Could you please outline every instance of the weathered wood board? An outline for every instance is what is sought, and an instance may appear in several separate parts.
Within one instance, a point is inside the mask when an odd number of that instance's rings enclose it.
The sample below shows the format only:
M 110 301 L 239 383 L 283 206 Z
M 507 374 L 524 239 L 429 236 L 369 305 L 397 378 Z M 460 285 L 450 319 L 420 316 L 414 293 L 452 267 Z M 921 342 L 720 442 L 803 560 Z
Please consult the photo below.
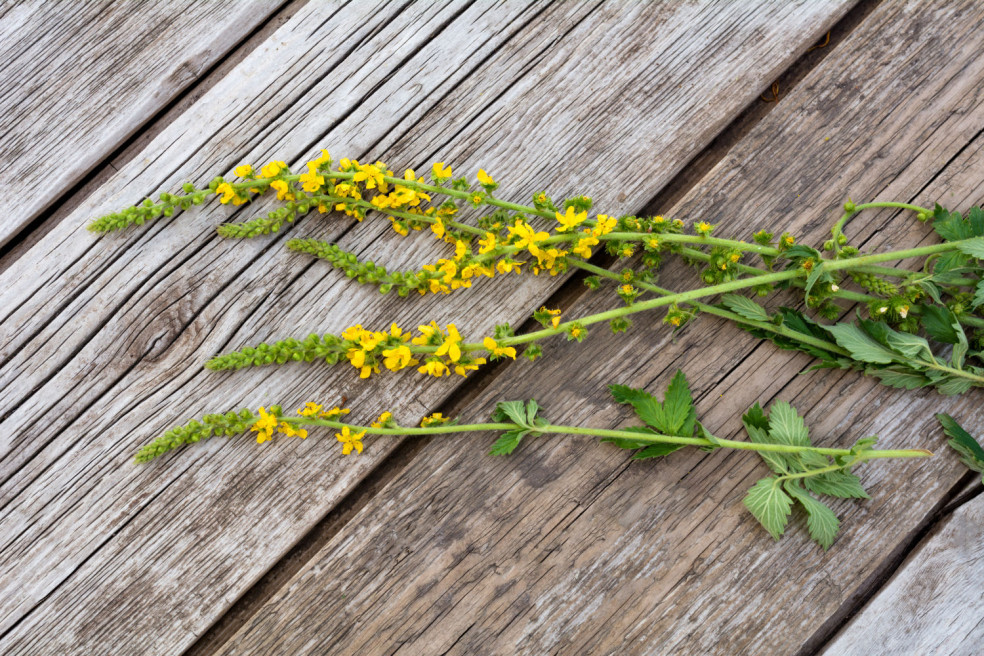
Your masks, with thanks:
M 940 523 L 929 538 L 913 551 L 895 576 L 838 635 L 822 652 L 831 656 L 862 656 L 873 653 L 950 654 L 972 655 L 980 653 L 984 638 L 984 528 L 984 496 L 978 495 Z
M 679 452 L 663 460 L 632 463 L 624 453 L 578 439 L 544 438 L 525 443 L 510 458 L 491 459 L 484 453 L 491 443 L 471 437 L 434 439 L 219 651 L 224 654 L 276 650 L 293 653 L 740 653 L 809 653 L 891 563 L 966 471 L 947 451 L 932 413 L 946 409 L 970 426 L 984 426 L 984 409 L 973 395 L 958 399 L 887 389 L 853 372 L 822 371 L 800 376 L 810 358 L 778 351 L 708 316 L 673 337 L 657 321 L 640 318 L 629 335 L 615 337 L 598 328 L 581 347 L 550 343 L 544 363 L 517 362 L 505 369 L 465 414 L 465 421 L 484 419 L 498 400 L 536 397 L 553 421 L 607 427 L 636 422 L 604 399 L 606 383 L 620 382 L 662 391 L 676 367 L 684 369 L 698 394 L 699 417 L 718 436 L 740 437 L 738 415 L 756 400 L 788 399 L 806 415 L 815 442 L 834 447 L 877 432 L 885 447 L 926 446 L 940 455 L 920 463 L 878 462 L 858 471 L 874 499 L 834 504 L 843 524 L 842 535 L 826 555 L 807 539 L 801 517 L 781 543 L 775 545 L 740 505 L 745 491 L 766 469 L 750 454 Z M 977 172 L 984 166 L 981 51 L 982 10 L 969 2 L 941 7 L 889 2 L 881 6 L 669 213 L 719 222 L 721 234 L 740 234 L 788 222 L 807 244 L 821 242 L 843 199 L 890 198 L 928 203 L 939 198 L 961 208 L 980 202 L 984 189 Z M 926 226 L 878 212 L 859 221 L 850 231 L 873 250 L 932 240 Z M 566 314 L 575 316 L 612 307 L 605 294 L 594 294 Z M 670 269 L 662 283 L 677 288 L 694 274 Z M 965 577 L 952 583 L 973 594 L 977 580 Z
M 10 4 L 0 12 L 0 129 L 0 247 L 21 230 L 222 57 L 283 4 L 274 1 L 133 3 L 89 2 L 60 3 L 37 0 Z
M 262 450 L 247 441 L 205 444 L 142 469 L 126 464 L 135 446 L 184 417 L 220 407 L 256 406 L 277 397 L 290 407 L 312 397 L 330 400 L 346 393 L 355 405 L 385 404 L 411 416 L 430 411 L 460 380 L 423 383 L 416 375 L 352 384 L 353 376 L 305 366 L 223 375 L 202 372 L 198 364 L 214 352 L 292 332 L 293 326 L 336 331 L 358 319 L 367 324 L 472 315 L 462 326 L 472 332 L 488 331 L 494 322 L 524 318 L 558 281 L 492 286 L 485 300 L 470 295 L 406 302 L 355 289 L 342 276 L 278 250 L 286 236 L 234 245 L 215 238 L 209 226 L 229 215 L 228 208 L 211 207 L 120 236 L 93 239 L 81 227 L 87 219 L 189 178 L 202 180 L 243 160 L 302 159 L 326 144 L 337 154 L 385 158 L 418 166 L 440 156 L 473 170 L 484 164 L 514 174 L 508 184 L 526 192 L 543 183 L 572 194 L 571 181 L 602 170 L 613 183 L 598 200 L 639 207 L 847 8 L 851 3 L 730 5 L 718 8 L 514 2 L 497 5 L 453 3 L 412 7 L 352 3 L 329 10 L 315 3 L 305 7 L 67 219 L 0 276 L 5 306 L 1 376 L 6 428 L 0 452 L 3 551 L 1 647 L 7 654 L 33 650 L 175 652 L 183 650 L 346 493 L 391 447 L 380 442 L 364 459 L 326 462 L 323 445 L 314 440 Z M 503 126 L 570 125 L 584 112 L 570 90 L 591 89 L 590 104 L 612 118 L 548 136 Z M 349 237 L 350 223 L 307 221 L 303 228 L 358 248 L 361 232 L 372 234 L 372 247 L 387 247 L 367 223 Z M 418 123 L 435 130 L 442 121 L 448 143 L 412 138 Z M 631 171 L 609 169 L 649 149 L 662 153 Z M 686 82 L 716 90 L 711 110 Z M 442 249 L 427 241 L 412 255 L 433 260 Z M 36 421 L 40 407 L 46 412 L 42 431 L 14 430 Z M 602 58 L 596 44 L 611 35 L 621 38 Z M 623 141 L 629 127 L 645 132 L 648 142 Z M 499 309 L 495 316 L 477 310 L 493 297 Z M 407 384 L 420 392 L 407 399 Z

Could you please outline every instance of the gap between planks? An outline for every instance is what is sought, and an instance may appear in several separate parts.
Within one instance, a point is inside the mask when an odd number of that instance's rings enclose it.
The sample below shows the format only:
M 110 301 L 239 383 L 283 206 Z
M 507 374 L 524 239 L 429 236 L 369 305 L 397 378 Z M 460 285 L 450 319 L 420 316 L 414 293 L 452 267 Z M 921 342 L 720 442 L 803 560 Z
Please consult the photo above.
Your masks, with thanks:
M 431 440 L 422 439 L 403 441 L 342 498 L 339 503 L 249 589 L 185 652 L 183 656 L 211 656 L 261 609 L 263 605 L 315 556 L 371 499 L 410 464 Z M 872 13 L 883 0 L 862 0 L 831 27 L 829 41 L 824 45 L 817 44 L 794 61 L 776 80 L 780 90 L 777 101 L 766 102 L 758 98 L 742 110 L 705 148 L 700 151 L 643 206 L 639 214 L 654 214 L 680 200 L 759 122 L 782 102 L 787 92 L 792 89 Z M 476 372 L 452 392 L 435 410 L 448 416 L 459 414 L 476 397 L 507 371 L 510 363 L 501 362 Z M 586 293 L 583 281 L 588 273 L 582 271 L 575 274 L 544 300 L 547 306 L 560 308 L 565 311 Z M 898 559 L 900 563 L 943 515 L 938 511 Z M 823 637 L 822 647 L 861 607 L 857 604 Z M 591 263 L 608 269 L 615 260 L 601 251 L 592 258 Z M 875 582 L 864 602 L 874 596 L 890 576 L 891 572 Z M 538 325 L 528 318 L 517 332 L 528 332 Z M 745 357 L 753 357 L 754 349 Z

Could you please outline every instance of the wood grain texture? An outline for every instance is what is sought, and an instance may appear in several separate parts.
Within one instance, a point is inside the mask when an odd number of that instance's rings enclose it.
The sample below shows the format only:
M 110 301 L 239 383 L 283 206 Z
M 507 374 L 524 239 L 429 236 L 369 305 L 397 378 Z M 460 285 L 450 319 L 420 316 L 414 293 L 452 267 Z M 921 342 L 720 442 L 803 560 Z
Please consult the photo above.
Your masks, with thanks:
M 65 3 L 36 1 L 13 4 L 0 18 L 0 190 L 0 247 L 84 176 L 278 8 L 279 3 L 270 1 L 224 2 L 115 3 L 100 1 Z
M 5 306 L 1 373 L 5 432 L 0 444 L 2 565 L 4 653 L 24 653 L 42 647 L 61 652 L 181 652 L 386 454 L 393 443 L 377 443 L 363 459 L 327 460 L 323 443 L 312 440 L 259 449 L 247 439 L 228 444 L 218 440 L 140 469 L 126 464 L 135 447 L 182 418 L 214 409 L 283 401 L 288 408 L 313 397 L 330 401 L 344 394 L 368 416 L 380 404 L 417 417 L 439 403 L 460 380 L 422 381 L 414 374 L 359 383 L 350 371 L 304 366 L 221 375 L 201 371 L 199 363 L 215 352 L 304 329 L 336 331 L 357 320 L 369 325 L 471 315 L 463 330 L 484 333 L 497 321 L 525 318 L 558 280 L 495 286 L 496 313 L 479 310 L 489 300 L 472 295 L 407 302 L 351 286 L 345 278 L 303 258 L 285 256 L 278 248 L 298 227 L 270 239 L 236 244 L 218 240 L 210 228 L 231 209 L 213 206 L 122 235 L 94 239 L 82 230 L 85 220 L 190 178 L 200 180 L 243 161 L 302 160 L 324 144 L 338 154 L 420 165 L 439 155 L 472 171 L 488 160 L 513 173 L 507 185 L 528 192 L 543 183 L 564 194 L 571 171 L 602 171 L 638 152 L 639 144 L 619 141 L 628 123 L 654 137 L 663 156 L 644 161 L 601 201 L 640 206 L 732 116 L 847 8 L 849 3 L 702 7 L 507 2 L 466 4 L 307 6 L 68 219 L 0 277 Z M 304 220 L 304 231 L 397 260 L 431 261 L 444 249 L 431 241 L 407 245 L 379 235 L 378 225 L 318 220 Z M 571 96 L 587 82 L 611 119 L 569 127 L 582 111 Z M 697 76 L 722 96 L 711 109 L 681 81 Z M 445 129 L 446 143 L 405 137 L 423 123 Z M 551 139 L 529 139 L 527 130 L 552 124 L 564 127 Z M 620 35 L 619 47 L 599 52 L 595 44 L 609 34 Z M 633 80 L 655 93 L 644 104 Z M 665 76 L 648 77 L 656 62 L 665 62 Z M 470 134 L 474 153 L 454 134 Z M 262 202 L 233 216 L 259 213 Z M 623 62 L 613 78 L 612 53 Z M 699 27 L 702 39 L 682 38 Z
M 870 654 L 906 654 L 971 655 L 979 653 L 984 642 L 984 528 L 984 496 L 979 496 L 963 505 L 937 527 L 934 532 L 912 553 L 893 578 L 839 634 L 824 650 L 823 654 L 850 656 Z
M 775 544 L 740 504 L 745 492 L 767 470 L 752 454 L 681 452 L 659 461 L 631 462 L 625 453 L 583 439 L 545 438 L 529 441 L 507 459 L 484 455 L 493 438 L 436 438 L 240 631 L 219 653 L 597 653 L 791 653 L 810 641 L 824 623 L 839 616 L 880 575 L 965 472 L 947 452 L 932 413 L 944 410 L 962 418 L 972 430 L 984 424 L 979 394 L 958 398 L 887 389 L 854 372 L 822 371 L 801 375 L 810 358 L 777 350 L 707 316 L 673 336 L 654 318 L 640 316 L 629 335 L 614 337 L 599 327 L 581 347 L 548 343 L 545 362 L 512 364 L 462 418 L 481 421 L 498 400 L 538 398 L 553 422 L 610 427 L 637 422 L 605 399 L 605 385 L 617 381 L 661 393 L 676 368 L 683 368 L 697 393 L 699 416 L 717 436 L 742 437 L 738 416 L 755 401 L 789 400 L 806 416 L 815 443 L 840 447 L 877 432 L 884 448 L 927 446 L 940 456 L 923 462 L 878 462 L 858 471 L 874 499 L 834 503 L 844 528 L 833 548 L 825 555 L 806 537 L 803 517 L 796 518 L 782 542 Z M 936 7 L 888 2 L 877 9 L 669 214 L 720 222 L 720 234 L 747 234 L 763 227 L 791 225 L 806 243 L 820 243 L 845 196 L 946 202 L 963 209 L 984 199 L 981 91 L 981 8 L 968 2 Z M 926 227 L 888 213 L 867 214 L 849 231 L 873 250 L 932 240 Z M 610 308 L 610 294 L 593 294 L 566 314 L 571 317 Z M 679 288 L 694 274 L 669 267 L 660 281 Z M 963 580 L 963 594 L 974 594 L 974 581 Z

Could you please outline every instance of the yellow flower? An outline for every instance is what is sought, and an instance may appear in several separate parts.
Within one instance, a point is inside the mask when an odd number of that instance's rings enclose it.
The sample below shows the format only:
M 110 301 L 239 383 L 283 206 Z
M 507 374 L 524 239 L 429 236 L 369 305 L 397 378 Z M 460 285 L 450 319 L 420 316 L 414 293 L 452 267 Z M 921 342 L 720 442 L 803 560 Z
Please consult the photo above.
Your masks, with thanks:
M 509 357 L 515 360 L 516 356 L 516 349 L 513 347 L 504 347 L 491 337 L 485 337 L 483 340 L 483 345 L 489 353 L 491 357 Z
M 476 370 L 480 367 L 478 366 L 486 363 L 485 358 L 478 358 L 466 363 L 462 362 L 455 365 L 455 372 L 462 376 L 467 376 L 468 371 Z
M 445 167 L 444 162 L 437 162 L 433 164 L 432 169 L 434 177 L 438 179 L 444 179 L 452 177 L 452 170 L 450 166 Z
M 419 325 L 418 329 L 421 333 L 421 335 L 411 340 L 411 343 L 417 345 L 430 345 L 433 343 L 437 343 L 439 336 L 443 337 L 443 332 L 436 323 L 433 321 L 428 325 Z
M 363 444 L 360 439 L 366 434 L 366 430 L 356 433 L 352 433 L 349 426 L 344 426 L 341 433 L 335 433 L 337 440 L 343 444 L 343 455 L 349 455 L 354 450 L 361 454 L 363 450 Z
M 546 314 L 551 316 L 551 325 L 555 328 L 559 326 L 560 320 L 561 310 L 559 309 L 549 310 L 544 306 L 540 308 L 539 312 Z
M 419 373 L 430 375 L 435 377 L 439 377 L 450 374 L 450 371 L 446 365 L 438 359 L 434 358 L 435 359 L 428 359 L 425 364 L 418 368 Z
M 455 255 L 454 259 L 457 261 L 461 261 L 469 251 L 469 246 L 463 241 L 459 240 L 455 240 Z
M 228 183 L 223 182 L 216 187 L 215 194 L 221 196 L 220 202 L 223 204 L 227 204 L 236 199 L 236 193 L 232 186 Z
M 548 239 L 550 235 L 546 232 L 537 232 L 527 223 L 520 220 L 517 220 L 514 226 L 507 227 L 507 230 L 513 235 L 519 238 L 514 244 L 518 249 L 527 248 L 532 255 L 536 256 L 540 251 L 537 243 Z
M 409 347 L 403 344 L 391 349 L 386 349 L 381 352 L 384 357 L 384 365 L 389 369 L 393 371 L 398 371 L 401 369 L 416 363 L 417 361 L 412 358 L 412 353 Z
M 376 428 L 384 428 L 391 421 L 393 417 L 392 413 L 387 411 L 382 413 L 378 419 L 370 424 L 371 427 Z
M 491 232 L 486 232 L 484 236 L 478 241 L 479 247 L 479 254 L 485 254 L 491 252 L 496 246 L 497 242 L 497 238 L 495 234 Z
M 444 417 L 442 413 L 437 412 L 423 418 L 420 423 L 421 427 L 426 427 L 443 424 L 448 422 L 450 418 L 448 417 Z
M 592 255 L 591 246 L 598 245 L 599 239 L 589 236 L 578 238 L 571 250 L 571 252 L 585 259 L 589 259 Z
M 308 172 L 300 175 L 299 181 L 302 183 L 303 190 L 307 192 L 317 192 L 325 183 L 324 177 L 317 172 L 317 166 L 315 162 L 308 162 Z
M 319 417 L 324 419 L 331 420 L 336 420 L 342 416 L 348 414 L 352 411 L 347 408 L 341 408 L 337 406 L 328 411 L 320 413 Z
M 562 225 L 557 228 L 557 232 L 564 232 L 574 228 L 578 225 L 586 220 L 587 216 L 586 210 L 585 212 L 576 213 L 574 207 L 568 207 L 565 214 L 555 213 L 556 220 Z
M 270 183 L 271 188 L 277 191 L 277 196 L 278 200 L 294 200 L 294 194 L 290 192 L 290 188 L 287 182 L 282 180 L 276 180 Z
M 505 275 L 515 270 L 517 274 L 521 273 L 520 268 L 523 263 L 506 258 L 498 261 L 496 265 L 496 270 L 501 274 Z
M 451 362 L 457 362 L 461 356 L 460 344 L 462 339 L 457 329 L 455 324 L 447 324 L 447 335 L 444 341 L 439 347 L 434 355 L 440 356 L 447 355 Z
M 329 163 L 331 159 L 330 155 L 327 150 L 321 149 L 321 155 L 314 160 L 308 163 L 309 169 L 312 165 L 316 169 L 322 165 Z
M 701 236 L 709 236 L 713 229 L 712 225 L 704 221 L 701 221 L 696 223 L 694 227 L 696 232 Z
M 276 415 L 268 414 L 265 407 L 259 407 L 258 412 L 260 417 L 258 421 L 251 427 L 251 431 L 258 433 L 256 442 L 261 444 L 272 439 L 272 434 L 278 423 Z
M 477 175 L 477 178 L 480 184 L 485 185 L 491 186 L 496 184 L 494 180 L 488 175 L 484 169 L 480 169 Z
M 611 233 L 617 225 L 617 218 L 605 215 L 597 215 L 597 224 L 591 232 L 592 237 L 599 237 Z
M 657 237 L 653 236 L 648 238 L 646 242 L 646 246 L 650 249 L 657 249 L 659 246 L 659 242 Z
M 304 408 L 298 409 L 297 413 L 302 416 L 311 417 L 318 415 L 321 411 L 323 406 L 312 402 L 307 402 Z
M 741 258 L 741 254 L 739 253 L 732 253 L 729 258 L 729 260 L 733 263 L 737 263 L 739 262 Z
M 309 435 L 305 429 L 295 429 L 289 422 L 281 422 L 277 428 L 278 432 L 288 436 L 289 437 L 301 437 L 299 438 L 304 439 Z
M 568 330 L 568 335 L 573 339 L 581 339 L 584 333 L 584 328 L 577 324 L 572 324 Z
M 241 178 L 245 178 L 251 176 L 253 172 L 252 166 L 248 164 L 244 164 L 239 166 L 234 169 L 234 174 Z
M 795 242 L 794 236 L 788 234 L 783 236 L 781 241 L 784 246 L 789 247 L 793 246 Z
M 276 176 L 288 168 L 285 162 L 281 161 L 272 161 L 261 168 L 261 176 L 265 178 L 271 178 Z
M 446 232 L 446 227 L 443 222 L 443 220 L 439 215 L 435 221 L 435 222 L 431 224 L 431 229 L 438 239 L 443 238 Z
M 353 182 L 365 182 L 366 189 L 378 188 L 384 193 L 387 189 L 386 183 L 383 179 L 384 173 L 377 165 L 360 165 L 356 163 L 356 167 L 358 170 L 353 177 Z

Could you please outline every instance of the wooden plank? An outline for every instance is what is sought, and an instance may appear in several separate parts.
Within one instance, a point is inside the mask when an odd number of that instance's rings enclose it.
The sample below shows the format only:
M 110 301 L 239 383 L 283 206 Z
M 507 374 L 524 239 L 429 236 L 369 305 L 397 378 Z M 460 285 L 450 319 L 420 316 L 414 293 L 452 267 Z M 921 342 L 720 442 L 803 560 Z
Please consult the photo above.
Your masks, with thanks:
M 848 445 L 861 436 L 879 433 L 884 447 L 927 446 L 941 455 L 923 463 L 878 462 L 858 471 L 874 499 L 834 504 L 844 526 L 835 546 L 825 555 L 806 536 L 801 517 L 780 544 L 774 544 L 741 505 L 745 491 L 766 469 L 750 454 L 681 452 L 662 460 L 633 463 L 620 451 L 583 440 L 546 438 L 526 443 L 510 458 L 494 459 L 484 455 L 491 441 L 459 436 L 433 440 L 218 652 L 224 654 L 276 649 L 293 653 L 393 653 L 399 650 L 455 653 L 790 653 L 805 643 L 873 579 L 965 471 L 946 451 L 932 412 L 948 410 L 974 427 L 984 424 L 979 394 L 957 399 L 883 388 L 853 372 L 823 371 L 800 376 L 810 359 L 762 345 L 733 327 L 704 316 L 674 338 L 656 322 L 640 319 L 629 335 L 614 337 L 599 328 L 580 348 L 549 343 L 545 362 L 512 364 L 465 414 L 464 421 L 484 420 L 498 399 L 538 398 L 553 421 L 607 427 L 636 422 L 604 399 L 606 383 L 620 382 L 662 391 L 676 367 L 684 368 L 699 396 L 699 415 L 718 436 L 740 437 L 739 414 L 755 401 L 783 397 L 805 413 L 815 441 L 826 446 Z M 962 208 L 984 197 L 979 171 L 983 163 L 982 128 L 980 45 L 984 11 L 968 2 L 936 7 L 887 3 L 880 7 L 670 213 L 722 221 L 722 234 L 743 234 L 788 221 L 810 243 L 822 241 L 834 209 L 849 194 L 857 200 L 893 196 L 925 203 L 942 198 Z M 871 249 L 927 238 L 928 229 L 876 214 L 862 227 Z M 613 305 L 603 293 L 578 304 L 567 316 L 598 312 Z M 661 280 L 677 287 L 694 274 L 669 269 Z
M 27 225 L 260 24 L 279 8 L 279 2 L 183 2 L 127 4 L 96 2 L 64 4 L 37 0 L 10 6 L 0 17 L 0 128 L 0 176 L 5 180 L 0 193 L 0 247 Z
M 584 175 L 642 147 L 636 142 L 607 142 L 628 129 L 588 123 L 555 136 L 548 149 L 519 130 L 503 134 L 502 125 L 577 117 L 580 108 L 553 102 L 576 82 L 607 95 L 610 122 L 626 121 L 652 135 L 664 155 L 623 176 L 626 203 L 644 204 L 672 168 L 681 166 L 736 112 L 847 8 L 847 4 L 732 6 L 716 12 L 693 6 L 674 7 L 504 4 L 494 13 L 486 4 L 427 6 L 428 11 L 387 14 L 353 2 L 312 32 L 318 7 L 307 7 L 208 95 L 74 215 L 4 274 L 26 282 L 0 289 L 21 303 L 3 325 L 9 360 L 4 366 L 7 426 L 23 426 L 44 398 L 51 406 L 44 435 L 9 438 L 4 445 L 3 577 L 3 649 L 10 654 L 48 644 L 51 649 L 97 651 L 109 645 L 138 653 L 182 650 L 316 521 L 390 448 L 381 444 L 360 460 L 327 464 L 314 441 L 259 450 L 252 444 L 207 444 L 143 469 L 125 466 L 134 446 L 183 416 L 212 408 L 349 395 L 353 403 L 368 397 L 417 415 L 436 405 L 459 381 L 382 378 L 365 385 L 312 366 L 224 375 L 201 373 L 197 363 L 216 351 L 286 332 L 299 325 L 337 331 L 356 317 L 368 324 L 394 319 L 406 324 L 430 315 L 466 313 L 479 299 L 465 295 L 450 308 L 443 298 L 408 302 L 353 288 L 335 274 L 300 276 L 325 270 L 272 251 L 284 238 L 233 245 L 216 240 L 209 229 L 226 208 L 189 214 L 95 246 L 79 233 L 84 218 L 140 198 L 144 193 L 235 164 L 238 159 L 301 158 L 322 142 L 341 144 L 341 154 L 382 153 L 391 161 L 426 163 L 434 147 L 430 140 L 377 152 L 375 144 L 397 142 L 418 113 L 442 113 L 449 131 L 473 132 L 491 161 L 505 161 L 505 152 L 531 165 L 508 184 L 526 188 L 545 179 L 537 168 L 566 154 L 569 165 Z M 515 294 L 501 284 L 495 294 L 498 311 L 463 323 L 469 332 L 487 332 L 495 321 L 523 318 L 557 280 L 547 280 Z M 678 84 L 696 74 L 726 99 L 694 121 L 703 100 Z M 605 34 L 620 34 L 618 78 L 594 45 Z M 350 226 L 305 221 L 305 229 L 331 238 L 345 235 Z M 444 146 L 440 154 L 473 170 L 479 165 L 457 146 Z M 226 126 L 211 135 L 187 129 L 216 114 Z M 634 79 L 660 92 L 643 103 L 631 92 Z M 467 79 L 487 96 L 443 93 Z M 435 259 L 443 247 L 428 241 L 415 254 L 423 261 Z M 667 61 L 666 77 L 650 79 L 654 61 Z M 406 76 L 435 94 L 407 93 Z M 350 57 L 336 51 L 342 37 L 355 47 Z M 342 242 L 356 247 L 366 224 Z M 261 65 L 275 56 L 284 62 L 278 70 Z M 707 41 L 680 38 L 697 28 Z M 448 72 L 452 56 L 469 63 Z M 765 10 L 771 16 L 767 25 L 752 19 Z M 311 86 L 312 65 L 323 77 Z M 247 112 L 261 127 L 240 120 Z M 554 169 L 558 181 L 571 172 Z M 419 392 L 407 399 L 407 384 Z
M 824 650 L 825 654 L 850 656 L 877 653 L 901 653 L 969 655 L 978 653 L 984 637 L 984 574 L 980 565 L 984 557 L 984 496 L 979 495 L 944 520 L 913 552 L 892 579 L 837 636 Z

